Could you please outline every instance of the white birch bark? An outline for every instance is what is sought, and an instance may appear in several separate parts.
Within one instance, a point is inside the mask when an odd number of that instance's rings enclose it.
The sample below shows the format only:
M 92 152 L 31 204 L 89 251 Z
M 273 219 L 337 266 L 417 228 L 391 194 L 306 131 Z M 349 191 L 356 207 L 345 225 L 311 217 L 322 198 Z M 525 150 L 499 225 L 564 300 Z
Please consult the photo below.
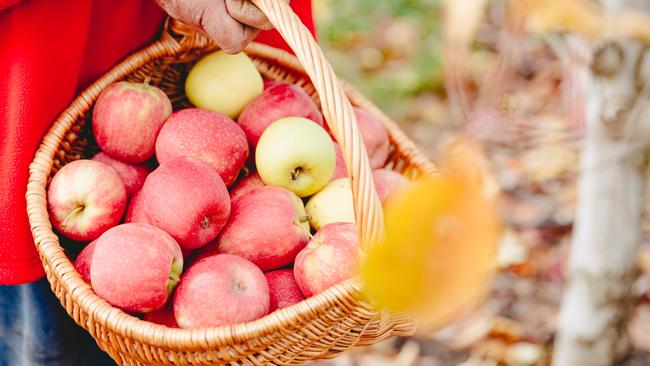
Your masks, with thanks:
M 567 277 L 567 283 L 559 316 L 553 361 L 554 366 L 601 366 L 611 365 L 624 354 L 628 347 L 626 323 L 632 298 L 632 287 L 635 277 L 638 244 L 640 239 L 642 212 L 644 206 L 647 165 L 646 154 L 650 138 L 650 112 L 647 93 L 639 87 L 640 75 L 637 63 L 645 49 L 639 44 L 629 40 L 616 40 L 596 45 L 587 87 L 586 124 L 585 144 L 580 163 L 579 196 Z M 606 11 L 615 11 L 627 1 L 604 1 Z M 647 11 L 649 2 L 643 4 Z

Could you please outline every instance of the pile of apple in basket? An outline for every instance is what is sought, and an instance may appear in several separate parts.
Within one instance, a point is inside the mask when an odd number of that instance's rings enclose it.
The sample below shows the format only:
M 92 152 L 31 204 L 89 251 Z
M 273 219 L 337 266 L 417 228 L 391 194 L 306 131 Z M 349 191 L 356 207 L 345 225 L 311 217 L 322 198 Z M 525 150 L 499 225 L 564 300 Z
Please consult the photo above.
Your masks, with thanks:
M 94 106 L 91 126 L 100 152 L 91 159 L 71 162 L 55 173 L 48 190 L 48 207 L 51 220 L 59 233 L 79 242 L 89 243 L 75 260 L 75 267 L 97 294 L 112 305 L 156 323 L 181 328 L 213 327 L 255 320 L 275 310 L 297 303 L 357 274 L 359 241 L 354 218 L 352 195 L 339 145 L 332 139 L 318 109 L 306 92 L 296 85 L 264 80 L 246 54 L 228 55 L 218 51 L 201 59 L 191 70 L 184 86 L 189 101 L 196 107 L 174 111 L 166 93 L 146 83 L 116 82 L 105 89 Z M 382 203 L 408 182 L 404 176 L 383 168 L 389 153 L 389 137 L 383 124 L 367 112 L 355 109 L 359 125 L 374 170 L 374 179 Z

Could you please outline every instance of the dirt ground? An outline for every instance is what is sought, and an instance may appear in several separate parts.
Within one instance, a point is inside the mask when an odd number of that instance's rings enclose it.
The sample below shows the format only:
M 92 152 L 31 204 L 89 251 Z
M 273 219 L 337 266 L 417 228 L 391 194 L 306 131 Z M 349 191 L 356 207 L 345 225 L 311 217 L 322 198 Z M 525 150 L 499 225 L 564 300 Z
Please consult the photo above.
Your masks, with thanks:
M 438 1 L 416 0 L 388 0 L 380 5 L 373 1 L 320 0 L 316 2 L 320 41 L 339 75 L 356 85 L 399 123 L 425 154 L 435 162 L 445 141 L 458 134 L 468 134 L 482 142 L 494 176 L 500 187 L 500 214 L 508 229 L 501 240 L 498 258 L 499 270 L 483 302 L 472 311 L 444 328 L 403 339 L 391 339 L 372 347 L 351 351 L 336 359 L 313 363 L 319 366 L 349 366 L 416 365 L 420 366 L 545 365 L 549 363 L 558 308 L 563 288 L 564 274 L 577 195 L 576 181 L 582 136 L 582 99 L 574 88 L 571 71 L 545 39 L 504 31 L 503 10 L 498 1 L 492 6 L 472 53 L 464 66 L 469 70 L 463 91 L 473 99 L 464 121 L 455 120 L 449 110 L 449 101 L 443 85 Z M 621 365 L 650 365 L 650 252 L 650 243 L 646 235 L 639 260 L 639 275 L 634 290 L 639 297 L 630 313 L 629 335 L 633 348 Z

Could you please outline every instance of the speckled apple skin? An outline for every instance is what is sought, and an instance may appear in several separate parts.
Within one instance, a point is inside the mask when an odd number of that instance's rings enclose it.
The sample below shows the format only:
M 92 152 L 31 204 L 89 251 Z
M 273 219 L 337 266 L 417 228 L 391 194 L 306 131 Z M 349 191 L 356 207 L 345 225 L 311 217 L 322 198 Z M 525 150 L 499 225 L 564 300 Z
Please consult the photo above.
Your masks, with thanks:
M 171 328 L 179 328 L 174 315 L 173 308 L 170 301 L 164 307 L 158 310 L 148 313 L 143 316 L 144 320 L 151 322 Z
M 228 186 L 234 182 L 245 163 L 249 153 L 248 146 L 244 132 L 236 122 L 221 113 L 195 108 L 189 108 L 175 112 L 167 121 L 161 130 L 156 143 L 156 157 L 161 164 L 180 156 L 189 156 L 202 160 L 213 168 L 221 177 L 224 183 Z
M 128 203 L 126 211 L 124 218 L 124 223 L 148 223 L 146 216 L 144 212 L 144 208 L 141 191 L 136 191 L 131 197 Z
M 255 190 L 233 202 L 230 218 L 217 240 L 218 249 L 220 253 L 239 255 L 249 260 L 265 271 L 281 268 L 291 263 L 298 252 L 307 244 L 309 236 L 309 227 L 306 221 L 299 223 L 301 217 L 305 219 L 306 214 L 301 200 L 292 192 L 283 188 L 270 186 L 265 186 Z
M 195 158 L 182 156 L 163 163 L 153 172 L 148 176 L 141 193 L 147 222 L 168 232 L 179 244 L 184 249 L 195 249 L 203 246 L 213 240 L 223 228 L 229 216 L 231 207 L 227 189 L 220 177 L 210 166 Z
M 156 139 L 161 128 L 172 112 L 172 106 L 169 99 L 162 90 L 150 85 L 122 81 L 110 85 L 101 93 L 93 109 L 92 129 L 98 146 L 107 154 L 125 162 L 140 163 L 150 158 L 154 155 Z
M 162 308 L 167 301 L 170 294 L 168 290 L 168 282 L 173 263 L 178 263 L 182 269 L 183 260 L 180 248 L 174 239 L 164 231 L 151 225 L 140 223 L 130 223 L 117 226 L 107 231 L 97 240 L 92 257 L 92 263 L 90 271 L 90 277 L 93 288 L 98 295 L 114 306 L 129 311 L 145 313 Z
M 287 83 L 277 83 L 265 89 L 262 94 L 257 97 L 247 105 L 239 116 L 237 121 L 246 134 L 248 141 L 252 148 L 256 147 L 260 137 L 266 128 L 274 122 L 285 117 L 304 117 L 323 127 L 323 118 L 315 103 L 303 89 L 298 86 Z
M 260 318 L 268 313 L 270 300 L 268 284 L 261 270 L 248 260 L 234 255 L 221 254 L 207 257 L 191 265 L 182 276 L 173 299 L 174 314 L 177 322 L 181 328 L 193 328 L 214 327 L 251 321 Z
M 151 166 L 148 162 L 137 164 L 120 161 L 102 152 L 100 152 L 94 156 L 91 160 L 99 161 L 104 163 L 115 169 L 115 170 L 123 181 L 128 196 L 132 195 L 140 190 L 149 173 L 153 170 Z
M 294 265 L 294 273 L 295 279 L 302 293 L 307 297 L 311 297 L 345 280 L 353 277 L 358 273 L 359 257 L 359 243 L 358 230 L 355 224 L 349 223 L 332 223 L 324 226 L 317 232 L 307 245 L 296 257 Z
M 94 251 L 95 246 L 97 239 L 87 244 L 84 248 L 79 254 L 76 259 L 74 263 L 74 268 L 78 271 L 82 278 L 86 283 L 91 284 L 90 279 L 90 269 L 92 262 L 92 258 Z
M 246 195 L 256 189 L 264 186 L 265 185 L 256 171 L 250 175 L 244 178 L 239 182 L 230 190 L 230 194 L 231 202 L 242 196 Z
M 300 290 L 295 280 L 293 270 L 289 269 L 284 269 L 264 273 L 269 285 L 270 299 L 270 312 L 287 307 L 300 302 L 304 300 L 304 296 Z

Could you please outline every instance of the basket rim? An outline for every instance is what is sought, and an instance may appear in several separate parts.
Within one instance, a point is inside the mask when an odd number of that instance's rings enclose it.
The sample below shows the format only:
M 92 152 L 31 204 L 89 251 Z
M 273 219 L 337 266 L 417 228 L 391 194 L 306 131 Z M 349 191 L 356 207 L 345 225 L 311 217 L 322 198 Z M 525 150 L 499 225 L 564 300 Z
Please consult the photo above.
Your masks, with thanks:
M 47 207 L 46 189 L 49 175 L 53 166 L 54 156 L 66 134 L 78 117 L 86 112 L 106 86 L 125 77 L 139 67 L 161 57 L 174 55 L 195 47 L 181 45 L 172 39 L 161 39 L 127 57 L 79 94 L 56 119 L 43 138 L 29 169 L 30 175 L 26 196 L 28 214 L 34 241 L 44 266 L 52 269 L 47 278 L 53 285 L 52 277 L 58 278 L 63 289 L 89 318 L 83 323 L 75 318 L 84 328 L 95 327 L 97 323 L 118 334 L 137 339 L 141 342 L 166 347 L 177 350 L 192 350 L 229 345 L 236 342 L 267 336 L 280 329 L 297 328 L 309 322 L 309 314 L 328 308 L 334 301 L 341 306 L 341 299 L 355 298 L 358 302 L 361 288 L 359 279 L 348 280 L 299 303 L 276 311 L 254 321 L 218 327 L 189 329 L 171 328 L 142 320 L 115 307 L 99 297 L 82 279 L 64 252 L 50 222 Z M 251 43 L 244 52 L 255 57 L 269 59 L 304 76 L 303 69 L 296 58 L 288 52 L 258 43 Z M 392 139 L 401 138 L 400 150 L 420 155 L 415 146 L 392 121 L 348 84 L 344 82 L 344 88 L 349 97 L 368 104 L 368 109 L 385 123 Z M 415 162 L 425 173 L 435 173 L 435 168 L 425 158 Z M 362 300 L 368 319 L 375 317 L 380 310 L 372 309 L 370 303 Z M 358 309 L 358 303 L 347 302 L 347 306 Z

